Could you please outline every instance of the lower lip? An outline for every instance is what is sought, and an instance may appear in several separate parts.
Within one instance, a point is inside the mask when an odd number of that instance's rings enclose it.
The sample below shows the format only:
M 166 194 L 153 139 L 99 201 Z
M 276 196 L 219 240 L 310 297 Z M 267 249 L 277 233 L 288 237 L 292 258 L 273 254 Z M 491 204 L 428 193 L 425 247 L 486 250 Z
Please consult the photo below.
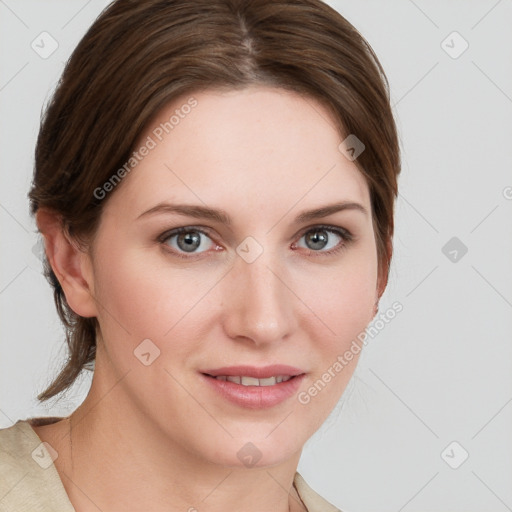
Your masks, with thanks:
M 296 393 L 305 375 L 303 374 L 293 377 L 287 381 L 268 386 L 246 386 L 228 381 L 219 380 L 201 373 L 202 378 L 206 380 L 208 384 L 227 400 L 239 406 L 251 409 L 260 409 L 273 407 L 283 402 Z

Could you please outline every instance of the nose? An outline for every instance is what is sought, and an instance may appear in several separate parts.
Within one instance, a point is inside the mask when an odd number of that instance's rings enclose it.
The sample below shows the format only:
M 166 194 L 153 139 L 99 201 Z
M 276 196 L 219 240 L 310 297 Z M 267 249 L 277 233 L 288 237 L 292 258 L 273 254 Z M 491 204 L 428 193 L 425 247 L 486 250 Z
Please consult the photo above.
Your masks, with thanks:
M 276 343 L 289 338 L 296 326 L 297 321 L 295 308 L 299 302 L 292 292 L 293 288 L 290 275 L 286 270 L 282 262 L 278 262 L 278 257 L 266 250 L 254 261 L 248 262 L 238 255 L 233 265 L 235 265 L 226 277 L 223 290 L 223 300 L 224 308 L 223 315 L 225 332 L 232 339 L 262 346 Z

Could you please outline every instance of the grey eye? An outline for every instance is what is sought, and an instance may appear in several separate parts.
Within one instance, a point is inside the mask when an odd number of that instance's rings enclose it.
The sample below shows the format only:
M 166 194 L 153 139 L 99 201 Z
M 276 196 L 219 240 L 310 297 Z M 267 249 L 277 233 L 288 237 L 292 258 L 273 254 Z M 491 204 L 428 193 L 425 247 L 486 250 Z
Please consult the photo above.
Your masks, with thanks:
M 202 230 L 187 228 L 182 228 L 169 233 L 167 237 L 164 240 L 166 243 L 175 239 L 175 243 L 167 243 L 170 247 L 178 252 L 182 251 L 188 253 L 203 252 L 203 250 L 208 250 L 208 242 L 213 243 L 211 239 Z M 196 249 L 204 249 L 200 251 Z
M 324 249 L 328 250 L 336 247 L 343 238 L 342 236 L 333 230 L 328 229 L 324 228 L 316 228 L 311 230 L 310 230 L 301 237 L 301 239 L 304 238 L 306 243 L 306 248 L 315 251 L 320 251 Z M 330 242 L 332 245 L 328 246 Z

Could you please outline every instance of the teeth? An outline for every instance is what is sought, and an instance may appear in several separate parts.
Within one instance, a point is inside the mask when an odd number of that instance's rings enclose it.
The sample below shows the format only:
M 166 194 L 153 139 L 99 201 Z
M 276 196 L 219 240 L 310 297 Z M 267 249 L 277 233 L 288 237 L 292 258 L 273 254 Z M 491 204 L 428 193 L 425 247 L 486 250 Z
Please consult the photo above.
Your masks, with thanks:
M 240 384 L 244 385 L 245 386 L 259 386 L 260 384 L 259 379 L 251 377 L 242 376 L 240 379 Z
M 253 377 L 245 376 L 220 376 L 214 377 L 218 380 L 227 381 L 231 382 L 245 386 L 270 386 L 274 385 L 278 383 L 285 382 L 291 379 L 291 376 L 284 376 L 280 375 L 273 377 L 258 379 Z
M 271 377 L 263 379 L 259 379 L 259 385 L 261 386 L 265 386 L 274 385 L 277 383 L 282 381 L 282 379 L 279 375 L 278 377 Z

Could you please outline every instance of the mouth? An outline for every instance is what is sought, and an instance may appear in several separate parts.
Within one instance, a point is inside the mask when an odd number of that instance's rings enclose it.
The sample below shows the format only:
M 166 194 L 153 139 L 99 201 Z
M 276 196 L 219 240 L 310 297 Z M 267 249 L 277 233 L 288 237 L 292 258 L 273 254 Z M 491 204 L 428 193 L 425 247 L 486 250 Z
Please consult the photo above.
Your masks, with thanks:
M 200 374 L 210 387 L 217 391 L 220 396 L 232 403 L 245 408 L 256 409 L 272 407 L 284 402 L 296 392 L 306 374 L 303 370 L 285 365 L 273 365 L 264 367 L 240 366 L 226 367 L 201 371 Z
M 278 383 L 285 382 L 289 380 L 295 376 L 285 375 L 271 376 L 271 377 L 259 379 L 254 377 L 246 376 L 224 376 L 226 375 L 212 376 L 207 374 L 207 376 L 223 381 L 227 381 L 244 386 L 272 386 Z

